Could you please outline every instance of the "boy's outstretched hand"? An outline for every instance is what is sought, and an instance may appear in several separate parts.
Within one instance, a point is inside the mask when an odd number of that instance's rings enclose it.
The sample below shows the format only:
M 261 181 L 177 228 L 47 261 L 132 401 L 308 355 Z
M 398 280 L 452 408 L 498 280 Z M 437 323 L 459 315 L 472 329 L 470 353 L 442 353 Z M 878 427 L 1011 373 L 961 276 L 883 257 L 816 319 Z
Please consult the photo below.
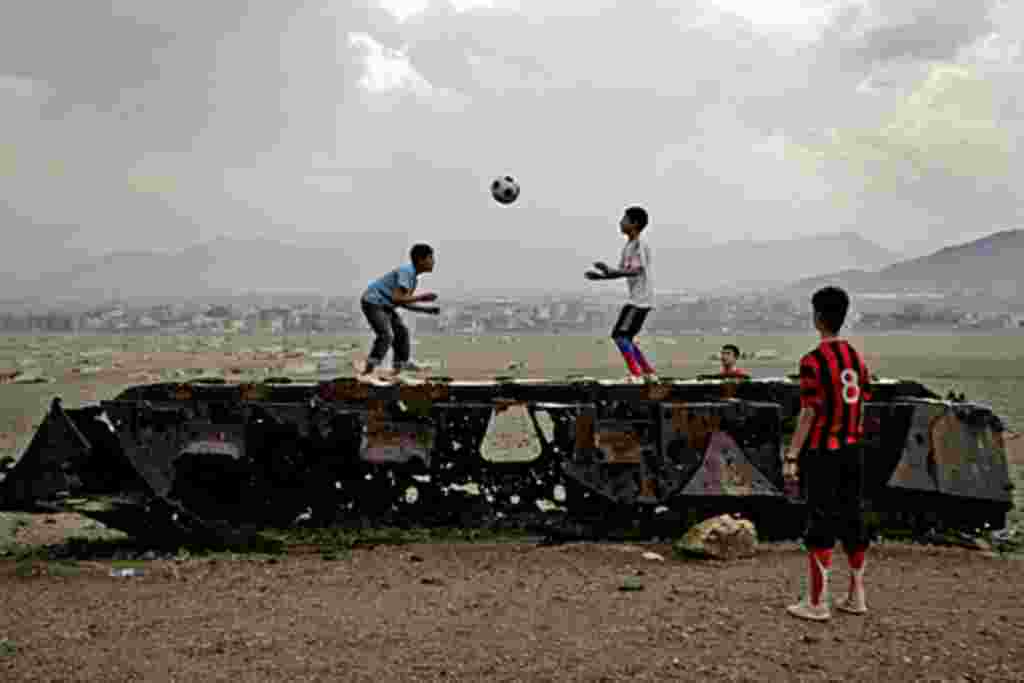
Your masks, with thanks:
M 425 306 L 410 304 L 403 307 L 414 312 L 434 315 L 438 315 L 440 312 L 440 306 Z

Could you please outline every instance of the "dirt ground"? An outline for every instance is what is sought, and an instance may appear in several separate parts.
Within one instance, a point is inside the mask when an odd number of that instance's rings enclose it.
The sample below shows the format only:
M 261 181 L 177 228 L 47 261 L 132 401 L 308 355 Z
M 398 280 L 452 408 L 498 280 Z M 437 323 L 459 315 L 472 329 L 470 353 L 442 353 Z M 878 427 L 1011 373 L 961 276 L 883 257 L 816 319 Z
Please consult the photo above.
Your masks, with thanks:
M 142 577 L 111 578 L 109 560 L 80 560 L 74 567 L 37 560 L 26 573 L 26 563 L 0 556 L 0 681 L 398 681 L 837 680 L 1024 681 L 1024 564 L 968 550 L 888 543 L 872 549 L 868 564 L 869 614 L 861 617 L 837 613 L 828 624 L 797 622 L 783 608 L 797 596 L 806 559 L 794 544 L 762 545 L 757 558 L 726 563 L 678 560 L 665 545 L 575 544 L 552 546 L 525 543 L 439 544 L 362 548 L 332 561 L 310 551 L 276 558 L 157 560 L 144 563 Z M 229 381 L 246 370 L 269 365 L 262 354 L 117 353 L 102 373 L 62 379 L 91 385 L 155 381 L 161 369 L 222 368 Z M 90 529 L 90 522 L 74 515 L 35 515 L 15 533 L 18 543 L 44 547 Z M 482 362 L 459 377 L 491 377 L 494 369 Z M 839 555 L 832 586 L 844 587 L 847 573 Z M 300 361 L 282 356 L 273 358 L 276 371 Z M 1016 439 L 1010 456 L 1017 462 L 1024 439 Z M 660 553 L 664 560 L 643 559 L 645 550 Z M 17 426 L 18 435 L 32 430 L 29 422 Z
M 665 545 L 489 543 L 436 543 L 359 549 L 333 560 L 302 552 L 277 558 L 155 560 L 144 564 L 142 577 L 111 578 L 109 561 L 79 561 L 76 571 L 58 571 L 59 564 L 37 561 L 30 576 L 14 559 L 0 559 L 3 608 L 0 612 L 0 681 L 390 681 L 843 680 L 1024 681 L 1024 601 L 1021 597 L 1021 562 L 988 557 L 976 551 L 887 543 L 873 548 L 868 565 L 869 615 L 835 614 L 829 624 L 805 623 L 788 616 L 783 609 L 797 594 L 805 557 L 794 544 L 762 545 L 756 558 L 725 563 L 674 559 Z M 83 522 L 67 515 L 36 515 L 16 535 L 20 543 L 56 544 Z M 842 586 L 847 576 L 840 557 L 832 582 Z M 659 552 L 665 559 L 644 559 L 645 551 Z

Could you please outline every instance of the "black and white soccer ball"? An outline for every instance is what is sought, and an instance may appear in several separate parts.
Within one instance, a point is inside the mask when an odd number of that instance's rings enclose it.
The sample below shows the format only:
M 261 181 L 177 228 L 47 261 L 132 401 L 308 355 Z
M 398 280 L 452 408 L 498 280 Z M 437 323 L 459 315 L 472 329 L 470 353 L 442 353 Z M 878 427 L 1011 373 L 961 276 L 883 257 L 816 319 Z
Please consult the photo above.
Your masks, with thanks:
M 493 180 L 490 187 L 492 197 L 501 204 L 510 204 L 517 200 L 520 193 L 520 187 L 517 181 L 512 177 L 507 175 Z

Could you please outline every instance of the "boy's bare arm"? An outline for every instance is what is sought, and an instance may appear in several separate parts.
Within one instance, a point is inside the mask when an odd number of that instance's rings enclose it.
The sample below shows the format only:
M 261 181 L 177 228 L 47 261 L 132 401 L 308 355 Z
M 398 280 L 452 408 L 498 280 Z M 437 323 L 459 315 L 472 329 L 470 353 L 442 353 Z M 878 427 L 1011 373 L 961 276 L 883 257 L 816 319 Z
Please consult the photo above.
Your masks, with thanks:
M 436 306 L 424 306 L 413 304 L 408 304 L 401 306 L 404 308 L 411 311 L 428 314 L 436 315 L 440 313 L 440 307 Z
M 596 262 L 592 265 L 597 269 L 599 276 L 591 279 L 616 279 L 624 277 L 636 277 L 643 273 L 643 267 L 627 269 L 613 269 L 609 267 L 603 262 Z
M 431 302 L 437 300 L 437 295 L 432 293 L 425 293 L 416 295 L 410 290 L 400 287 L 396 287 L 392 292 L 391 299 L 395 305 L 403 306 L 423 302 Z
M 625 277 L 630 278 L 636 277 L 642 274 L 643 270 L 642 268 L 636 268 L 634 269 L 609 269 L 602 272 L 602 279 L 617 279 Z
M 791 462 L 796 460 L 804 446 L 808 437 L 816 415 L 815 410 L 810 407 L 805 407 L 800 410 L 796 429 L 788 450 L 785 456 L 785 460 Z

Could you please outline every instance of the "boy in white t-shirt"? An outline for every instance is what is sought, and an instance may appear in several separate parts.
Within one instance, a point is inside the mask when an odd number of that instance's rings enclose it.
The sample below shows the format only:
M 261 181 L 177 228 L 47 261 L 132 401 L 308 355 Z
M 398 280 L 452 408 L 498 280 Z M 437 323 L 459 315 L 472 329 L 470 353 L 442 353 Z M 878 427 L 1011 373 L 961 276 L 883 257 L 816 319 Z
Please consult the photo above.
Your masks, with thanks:
M 651 250 L 648 244 L 639 237 L 648 224 L 648 214 L 642 207 L 634 206 L 626 209 L 620 223 L 620 230 L 628 239 L 622 251 L 617 269 L 612 269 L 602 262 L 593 263 L 596 270 L 587 271 L 584 276 L 590 280 L 603 280 L 627 278 L 628 297 L 613 328 L 611 336 L 623 356 L 633 381 L 658 381 L 655 372 L 635 343 L 634 339 L 654 305 Z

